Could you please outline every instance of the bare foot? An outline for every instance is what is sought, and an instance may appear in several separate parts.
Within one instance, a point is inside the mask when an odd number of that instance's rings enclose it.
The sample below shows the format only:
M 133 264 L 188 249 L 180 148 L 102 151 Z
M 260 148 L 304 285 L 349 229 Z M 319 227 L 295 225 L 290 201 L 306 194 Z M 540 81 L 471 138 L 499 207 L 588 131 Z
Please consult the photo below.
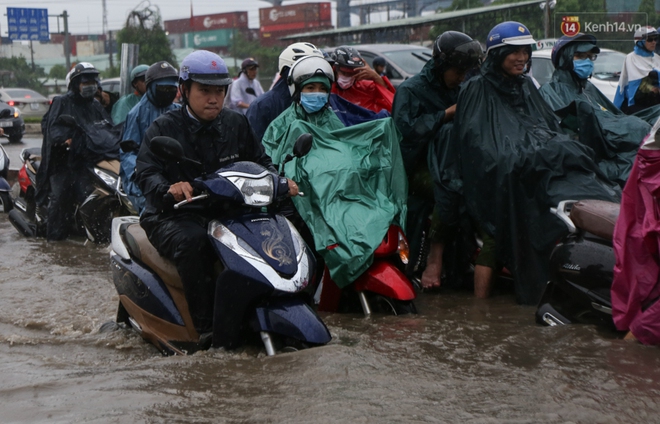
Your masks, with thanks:
M 427 265 L 422 275 L 421 282 L 423 288 L 428 289 L 440 287 L 441 283 L 440 278 L 442 267 L 443 243 L 433 242 L 432 241 L 427 259 Z
M 474 275 L 474 289 L 475 297 L 483 299 L 488 298 L 490 295 L 491 290 L 493 273 L 493 269 L 482 265 L 476 265 Z
M 624 337 L 623 340 L 630 342 L 637 342 L 638 340 L 633 334 L 630 330 Z
M 441 267 L 427 265 L 422 275 L 421 280 L 421 284 L 424 289 L 432 289 L 430 288 L 440 287 L 441 283 L 440 279 Z

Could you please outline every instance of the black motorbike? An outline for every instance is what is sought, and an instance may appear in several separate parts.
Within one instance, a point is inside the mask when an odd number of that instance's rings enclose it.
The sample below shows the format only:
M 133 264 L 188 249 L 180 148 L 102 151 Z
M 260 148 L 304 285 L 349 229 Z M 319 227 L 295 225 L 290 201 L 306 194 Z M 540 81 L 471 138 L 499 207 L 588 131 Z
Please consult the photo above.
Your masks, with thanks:
M 580 201 L 566 200 L 550 210 L 567 225 L 569 234 L 560 241 L 552 252 L 550 262 L 550 279 L 536 311 L 536 319 L 537 323 L 549 326 L 563 325 L 575 323 L 594 324 L 614 330 L 610 290 L 612 284 L 615 259 L 612 243 L 614 228 L 620 209 L 620 204 L 597 200 L 586 200 Z
M 208 236 L 222 265 L 216 281 L 213 326 L 212 333 L 199 334 L 193 325 L 180 277 L 174 265 L 159 255 L 147 238 L 136 217 L 120 217 L 113 220 L 110 260 L 114 283 L 120 300 L 116 321 L 131 326 L 145 339 L 153 344 L 164 354 L 188 354 L 211 346 L 232 348 L 252 340 L 262 342 L 268 355 L 273 355 L 279 350 L 290 350 L 326 344 L 332 339 L 326 326 L 310 306 L 316 288 L 314 255 L 291 222 L 277 211 L 276 203 L 289 189 L 285 179 L 252 162 L 237 162 L 196 179 L 192 184 L 198 195 L 177 204 L 173 208 L 203 208 L 218 214 L 208 225 Z M 151 149 L 158 157 L 171 162 L 189 161 L 201 167 L 200 163 L 184 157 L 182 147 L 176 140 L 166 137 L 155 137 L 151 142 Z M 311 149 L 311 136 L 296 143 L 295 155 L 300 156 Z
M 82 170 L 89 177 L 90 183 L 87 188 L 85 199 L 76 207 L 75 218 L 75 226 L 81 235 L 85 236 L 91 241 L 97 243 L 105 243 L 110 241 L 112 219 L 117 216 L 132 215 L 138 215 L 127 196 L 123 192 L 119 175 L 120 164 L 115 155 L 109 154 L 105 158 L 87 166 Z M 44 214 L 40 214 L 36 207 L 35 196 L 37 184 L 36 177 L 41 161 L 41 148 L 31 148 L 21 151 L 21 157 L 23 165 L 18 175 L 18 194 L 13 200 L 13 208 L 9 214 L 9 220 L 20 233 L 27 237 L 43 236 L 45 231 Z M 74 118 L 68 115 L 63 115 L 58 118 L 58 122 L 68 126 L 77 131 L 85 132 L 84 128 L 78 124 Z

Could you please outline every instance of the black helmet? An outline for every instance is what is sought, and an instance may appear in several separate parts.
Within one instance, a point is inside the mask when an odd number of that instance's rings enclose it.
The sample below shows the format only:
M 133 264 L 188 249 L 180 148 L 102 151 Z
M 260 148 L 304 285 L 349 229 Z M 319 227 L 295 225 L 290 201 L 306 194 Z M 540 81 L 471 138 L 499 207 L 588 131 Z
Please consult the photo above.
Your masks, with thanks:
M 337 66 L 342 67 L 352 68 L 356 68 L 365 66 L 365 62 L 359 53 L 355 48 L 347 46 L 342 46 L 335 49 L 331 56 Z
M 483 52 L 480 43 L 463 33 L 455 31 L 447 31 L 437 37 L 434 43 L 433 50 L 433 55 L 434 59 L 441 60 L 446 67 L 453 67 L 461 69 L 469 69 L 478 65 L 483 57 Z
M 160 61 L 155 63 L 148 68 L 145 75 L 145 83 L 148 87 L 151 82 L 162 79 L 167 78 L 171 78 L 175 81 L 179 80 L 178 79 L 178 71 L 174 68 L 168 62 L 164 61 Z
M 99 71 L 90 63 L 86 62 L 82 62 L 75 65 L 75 67 L 71 70 L 67 76 L 68 82 L 69 80 L 68 88 L 77 87 L 85 76 L 90 79 L 94 79 L 99 83 Z

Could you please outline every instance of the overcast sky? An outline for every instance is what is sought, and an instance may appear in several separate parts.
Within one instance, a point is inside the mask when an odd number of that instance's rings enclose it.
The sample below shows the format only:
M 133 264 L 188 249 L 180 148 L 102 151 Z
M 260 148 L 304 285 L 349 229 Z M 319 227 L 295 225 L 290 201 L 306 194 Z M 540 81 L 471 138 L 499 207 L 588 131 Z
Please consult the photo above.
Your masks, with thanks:
M 69 29 L 72 34 L 100 34 L 102 30 L 103 15 L 102 0 L 41 0 L 17 1 L 7 0 L 2 7 L 2 19 L 0 23 L 0 31 L 3 36 L 7 36 L 7 26 L 6 7 L 47 8 L 49 15 L 60 15 L 65 9 L 69 15 Z M 258 9 L 272 7 L 271 3 L 258 0 L 192 0 L 194 15 L 199 15 L 237 11 L 248 11 L 250 28 L 258 28 Z M 108 25 L 110 30 L 118 30 L 123 27 L 128 13 L 139 5 L 142 9 L 147 3 L 134 0 L 106 0 Z M 190 0 L 152 0 L 150 4 L 159 6 L 163 20 L 190 18 Z M 57 32 L 57 18 L 49 18 L 49 32 Z M 305 0 L 301 1 L 284 1 L 283 5 L 311 2 L 318 2 L 324 0 Z M 333 3 L 333 24 L 336 24 L 336 3 Z M 370 3 L 379 0 L 363 0 L 362 3 Z M 357 16 L 353 16 L 351 20 L 357 20 Z M 352 5 L 361 1 L 353 1 Z

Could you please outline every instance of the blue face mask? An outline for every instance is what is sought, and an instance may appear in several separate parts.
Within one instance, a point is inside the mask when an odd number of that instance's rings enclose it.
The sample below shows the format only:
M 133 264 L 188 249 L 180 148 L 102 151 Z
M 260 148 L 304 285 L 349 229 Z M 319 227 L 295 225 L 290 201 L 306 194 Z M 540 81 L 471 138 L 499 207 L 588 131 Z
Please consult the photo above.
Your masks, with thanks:
M 318 92 L 309 92 L 305 93 L 301 93 L 301 104 L 304 109 L 309 113 L 313 113 L 317 112 L 323 108 L 327 104 L 329 95 L 328 93 Z
M 573 60 L 573 70 L 578 77 L 582 79 L 587 79 L 593 72 L 594 66 L 594 62 L 589 59 L 583 59 L 579 60 Z

